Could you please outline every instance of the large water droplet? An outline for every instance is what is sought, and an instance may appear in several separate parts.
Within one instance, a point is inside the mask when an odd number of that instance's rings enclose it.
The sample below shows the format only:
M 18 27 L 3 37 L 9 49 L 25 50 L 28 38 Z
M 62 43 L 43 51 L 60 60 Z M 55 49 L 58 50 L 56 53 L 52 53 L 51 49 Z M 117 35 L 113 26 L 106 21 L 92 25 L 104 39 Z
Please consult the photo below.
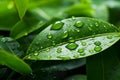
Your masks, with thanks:
M 106 37 L 109 39 L 112 39 L 113 37 L 114 36 L 110 35 Z
M 79 28 L 83 26 L 83 22 L 81 21 L 77 21 L 74 25 L 74 26 Z
M 95 46 L 94 50 L 97 52 L 100 52 L 102 49 L 102 47 L 100 46 Z
M 68 31 L 64 31 L 62 38 L 67 38 L 69 34 L 68 35 Z
M 82 48 L 78 49 L 79 54 L 80 53 L 83 53 L 84 52 L 84 48 Z
M 53 37 L 52 34 L 48 34 L 47 37 L 49 39 L 51 39 Z
M 62 52 L 62 48 L 58 48 L 57 51 L 57 53 L 61 53 Z
M 97 41 L 93 43 L 97 46 L 100 46 L 101 44 L 101 42 L 99 41 Z
M 76 41 L 71 37 L 68 39 L 68 42 L 72 43 Z
M 64 24 L 63 22 L 56 22 L 56 23 L 52 25 L 51 30 L 58 30 L 62 28 Z
M 76 43 L 69 43 L 66 47 L 67 49 L 72 50 L 76 49 L 78 46 Z

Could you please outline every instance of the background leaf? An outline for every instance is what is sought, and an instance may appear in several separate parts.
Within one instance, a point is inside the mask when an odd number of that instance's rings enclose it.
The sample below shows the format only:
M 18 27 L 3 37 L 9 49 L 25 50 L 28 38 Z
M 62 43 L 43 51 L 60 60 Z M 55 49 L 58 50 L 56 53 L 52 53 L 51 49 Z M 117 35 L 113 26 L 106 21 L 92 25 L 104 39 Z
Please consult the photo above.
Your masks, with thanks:
M 20 59 L 16 56 L 12 54 L 1 49 L 0 50 L 0 63 L 1 65 L 5 65 L 14 70 L 17 72 L 21 73 L 22 74 L 28 74 L 32 72 L 32 71 L 28 64 L 27 64 Z
M 20 19 L 22 19 L 25 14 L 26 11 L 28 7 L 28 4 L 29 0 L 14 0 L 17 10 L 19 14 Z
M 63 59 L 64 60 L 80 58 L 92 55 L 104 50 L 113 44 L 117 41 L 118 41 L 120 37 L 117 36 L 119 36 L 119 32 L 117 33 L 113 33 L 119 31 L 112 25 L 102 21 L 99 21 L 93 18 L 86 18 L 82 17 L 80 18 L 67 19 L 60 21 L 59 21 L 51 25 L 46 28 L 41 32 L 38 35 L 34 40 L 29 48 L 27 52 L 27 54 L 29 54 L 26 58 L 34 60 L 50 60 L 48 59 L 55 60 L 59 60 Z M 96 43 L 97 41 L 97 45 Z M 111 34 L 112 33 L 114 34 Z M 45 44 L 46 43 L 48 44 Z

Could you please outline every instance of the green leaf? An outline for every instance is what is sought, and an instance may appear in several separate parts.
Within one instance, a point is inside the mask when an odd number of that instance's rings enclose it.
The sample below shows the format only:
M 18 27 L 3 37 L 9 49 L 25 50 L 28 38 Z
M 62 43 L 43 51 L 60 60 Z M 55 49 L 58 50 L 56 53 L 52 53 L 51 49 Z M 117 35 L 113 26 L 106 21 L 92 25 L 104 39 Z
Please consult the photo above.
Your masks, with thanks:
M 42 26 L 43 26 L 45 22 L 37 20 L 37 19 L 32 18 L 28 18 L 26 19 L 25 19 L 21 21 L 18 22 L 11 30 L 10 36 L 14 38 L 15 39 L 22 38 L 20 37 L 26 36 L 30 33 L 38 29 Z
M 120 41 L 118 42 L 114 45 L 105 51 L 101 52 L 101 53 L 87 58 L 87 64 L 86 62 L 87 68 L 87 74 L 88 80 L 119 80 L 120 78 L 120 53 L 119 55 L 120 51 L 118 46 L 120 46 Z
M 73 75 L 75 76 L 71 76 L 65 79 L 66 80 L 87 80 L 87 79 L 86 75 Z
M 0 11 L 0 30 L 10 30 L 15 23 L 19 21 L 19 15 L 18 17 L 17 12 L 14 5 L 14 2 L 10 0 L 11 1 L 0 1 L 0 8 L 1 6 Z
M 32 71 L 28 64 L 27 64 L 19 58 L 16 56 L 12 54 L 1 49 L 0 50 L 0 63 L 1 65 L 5 65 L 14 70 L 17 72 L 21 73 L 22 74 L 28 74 L 32 72 Z
M 19 14 L 20 19 L 22 19 L 24 16 L 28 7 L 28 4 L 29 0 L 14 0 L 17 10 Z
M 109 47 L 117 41 L 119 40 L 120 36 L 120 34 L 117 28 L 114 26 L 106 22 L 92 18 L 80 17 L 76 18 L 73 18 L 67 19 L 60 21 L 55 22 L 57 23 L 52 24 L 46 28 L 41 32 L 38 35 L 33 41 L 29 48 L 27 52 L 28 55 L 26 57 L 27 59 L 36 60 L 66 60 L 80 58 L 86 57 L 92 55 L 93 55 L 102 51 Z

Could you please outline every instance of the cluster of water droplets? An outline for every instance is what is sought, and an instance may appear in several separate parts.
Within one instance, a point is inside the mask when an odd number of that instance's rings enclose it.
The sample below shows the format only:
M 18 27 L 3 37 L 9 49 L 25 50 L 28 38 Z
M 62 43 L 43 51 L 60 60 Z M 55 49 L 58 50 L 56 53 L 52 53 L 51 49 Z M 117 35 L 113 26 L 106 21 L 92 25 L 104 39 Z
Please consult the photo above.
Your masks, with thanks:
M 44 50 L 36 52 L 34 52 L 34 56 L 46 56 L 46 58 L 47 60 L 48 58 L 53 59 L 60 59 L 65 60 L 78 58 L 88 56 L 99 52 L 105 49 L 109 46 L 113 44 L 113 43 L 110 42 L 115 42 L 116 38 L 115 35 L 109 35 L 106 37 L 107 36 L 102 36 L 94 37 L 82 40 L 75 40 L 74 38 L 70 37 L 69 38 L 69 33 L 68 31 L 64 31 L 62 38 L 59 39 L 63 39 L 67 38 L 68 40 L 66 44 L 64 44 L 54 47 L 51 48 L 53 49 L 47 48 Z M 55 23 L 51 26 L 50 30 L 59 30 L 63 28 L 64 28 L 64 24 L 66 23 L 59 21 Z M 80 29 L 78 28 L 82 28 L 84 25 L 84 23 L 82 21 L 78 20 L 74 23 L 73 27 L 74 26 L 76 29 L 77 27 L 76 31 L 81 32 L 79 31 Z M 52 39 L 54 36 L 50 33 L 46 35 L 47 39 Z M 92 30 L 91 27 L 93 26 L 92 23 L 88 29 L 91 30 Z M 99 23 L 97 22 L 95 23 L 96 27 L 100 25 L 97 24 Z M 56 45 L 54 41 L 53 40 L 54 45 Z M 45 55 L 48 54 L 48 56 Z M 45 60 L 45 57 L 43 57 L 44 58 Z

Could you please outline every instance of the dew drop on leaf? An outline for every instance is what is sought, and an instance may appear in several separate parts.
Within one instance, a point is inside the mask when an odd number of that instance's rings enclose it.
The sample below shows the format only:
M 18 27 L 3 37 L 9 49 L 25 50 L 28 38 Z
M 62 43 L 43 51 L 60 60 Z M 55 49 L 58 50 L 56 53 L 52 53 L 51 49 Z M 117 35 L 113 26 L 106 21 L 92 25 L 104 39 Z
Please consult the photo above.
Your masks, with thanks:
M 96 21 L 95 26 L 98 26 L 98 23 Z
M 94 53 L 94 50 L 89 50 L 90 53 Z
M 56 22 L 56 23 L 52 25 L 51 30 L 58 30 L 62 28 L 64 24 L 63 22 Z
M 112 39 L 112 35 L 110 35 L 106 37 L 109 39 Z
M 79 46 L 75 43 L 68 43 L 70 44 L 66 45 L 66 48 L 70 50 L 74 50 Z
M 68 35 L 69 35 L 67 31 L 64 31 L 62 38 L 63 38 L 63 39 L 68 37 Z
M 79 54 L 80 53 L 83 53 L 84 52 L 84 48 L 82 48 L 78 49 Z
M 99 41 L 97 41 L 93 43 L 97 46 L 100 46 L 101 44 L 101 42 Z
M 102 49 L 102 47 L 100 46 L 95 46 L 94 50 L 97 52 L 100 52 Z
M 82 42 L 82 44 L 81 42 L 82 46 L 86 46 L 86 42 Z
M 83 26 L 83 22 L 81 21 L 77 21 L 74 25 L 74 26 L 79 28 Z
M 68 39 L 68 42 L 72 43 L 76 41 L 71 37 Z
M 57 53 L 61 53 L 62 52 L 62 48 L 57 48 Z
M 80 56 L 85 56 L 85 53 L 80 53 Z
M 51 39 L 53 37 L 52 34 L 48 34 L 47 37 L 49 39 Z
M 37 52 L 35 52 L 34 55 L 36 56 L 40 53 Z
M 74 58 L 79 58 L 79 54 L 74 54 Z

